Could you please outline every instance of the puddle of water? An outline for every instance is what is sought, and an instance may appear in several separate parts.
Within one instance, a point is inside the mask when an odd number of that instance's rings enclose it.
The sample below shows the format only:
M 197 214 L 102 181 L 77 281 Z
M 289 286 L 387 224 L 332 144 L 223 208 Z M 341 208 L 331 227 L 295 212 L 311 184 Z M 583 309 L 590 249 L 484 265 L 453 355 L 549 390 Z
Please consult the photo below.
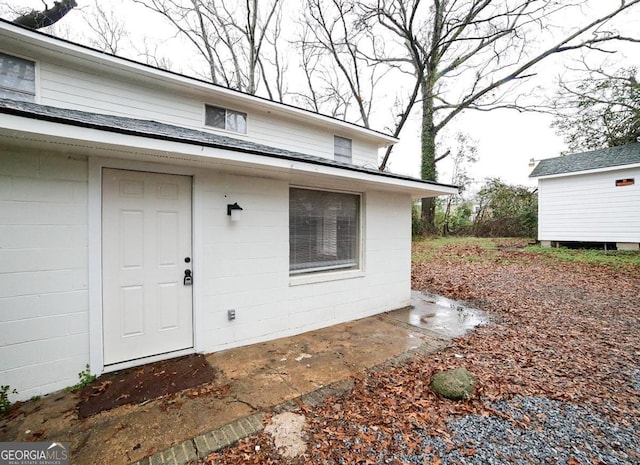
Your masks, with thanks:
M 414 326 L 434 331 L 448 337 L 455 337 L 462 336 L 475 327 L 481 324 L 485 324 L 489 322 L 488 318 L 479 310 L 469 307 L 462 303 L 438 295 L 422 293 L 418 291 L 412 291 L 412 297 L 411 302 L 413 307 L 407 311 L 406 318 L 406 322 Z

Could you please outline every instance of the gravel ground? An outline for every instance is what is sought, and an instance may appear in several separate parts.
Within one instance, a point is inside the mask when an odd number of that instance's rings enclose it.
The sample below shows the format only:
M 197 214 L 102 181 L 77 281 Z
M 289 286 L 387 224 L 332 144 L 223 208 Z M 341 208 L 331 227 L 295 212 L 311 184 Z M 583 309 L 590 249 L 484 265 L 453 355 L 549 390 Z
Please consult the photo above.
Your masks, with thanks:
M 509 401 L 501 401 L 491 405 L 495 410 L 517 421 L 510 421 L 497 416 L 485 416 L 469 415 L 446 424 L 452 432 L 451 438 L 453 448 L 448 446 L 440 437 L 430 437 L 426 431 L 422 432 L 424 453 L 399 457 L 405 462 L 419 464 L 430 463 L 438 456 L 444 464 L 530 464 L 534 463 L 591 464 L 604 464 L 611 465 L 640 463 L 640 420 L 631 418 L 627 425 L 618 424 L 586 408 L 541 397 L 519 397 Z

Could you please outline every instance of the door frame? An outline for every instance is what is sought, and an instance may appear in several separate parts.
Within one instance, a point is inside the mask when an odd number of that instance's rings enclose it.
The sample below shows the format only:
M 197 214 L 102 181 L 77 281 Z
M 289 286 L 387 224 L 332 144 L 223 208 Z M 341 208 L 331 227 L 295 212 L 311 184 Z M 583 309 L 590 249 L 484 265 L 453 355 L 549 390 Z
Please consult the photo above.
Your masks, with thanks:
M 197 352 L 203 344 L 201 334 L 196 330 L 203 327 L 202 286 L 203 266 L 198 258 L 202 256 L 202 235 L 196 231 L 203 231 L 203 190 L 194 169 L 186 166 L 157 164 L 132 160 L 95 157 L 89 157 L 88 178 L 88 259 L 89 279 L 88 283 L 89 297 L 89 357 L 91 374 L 98 375 L 108 372 Z M 102 296 L 103 292 L 102 251 L 102 178 L 103 168 L 109 168 L 125 170 L 189 176 L 192 178 L 192 267 L 194 278 L 192 302 L 193 347 L 188 349 L 105 366 L 104 361 L 103 318 Z

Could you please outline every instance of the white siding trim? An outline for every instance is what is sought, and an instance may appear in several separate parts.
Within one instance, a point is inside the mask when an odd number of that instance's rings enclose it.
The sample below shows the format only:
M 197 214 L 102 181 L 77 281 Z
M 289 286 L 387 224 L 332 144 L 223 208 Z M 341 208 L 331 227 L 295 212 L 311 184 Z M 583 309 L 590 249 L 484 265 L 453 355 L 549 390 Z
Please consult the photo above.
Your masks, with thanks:
M 90 326 L 89 333 L 89 357 L 91 374 L 100 375 L 104 370 L 103 353 L 102 302 L 102 278 L 101 241 L 102 189 L 102 163 L 97 158 L 89 157 L 88 180 L 88 225 L 89 247 L 88 255 L 89 259 L 88 269 L 89 279 L 89 322 Z

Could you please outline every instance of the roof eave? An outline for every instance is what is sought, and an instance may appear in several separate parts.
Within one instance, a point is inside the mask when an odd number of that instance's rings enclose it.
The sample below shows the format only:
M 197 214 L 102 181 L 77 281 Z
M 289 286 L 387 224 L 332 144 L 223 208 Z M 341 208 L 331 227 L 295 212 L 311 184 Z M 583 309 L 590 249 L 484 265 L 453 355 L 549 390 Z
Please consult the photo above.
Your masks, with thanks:
M 639 168 L 640 166 L 640 162 L 638 163 L 634 163 L 621 165 L 611 166 L 603 168 L 598 168 L 594 169 L 577 171 L 557 173 L 537 175 L 531 174 L 528 176 L 531 178 L 543 179 L 564 177 L 582 175 L 594 174 L 604 172 L 619 171 L 621 170 Z
M 231 171 L 245 167 L 260 168 L 265 175 L 280 176 L 284 173 L 296 173 L 314 178 L 341 179 L 372 185 L 383 190 L 409 193 L 413 198 L 431 197 L 458 193 L 458 187 L 386 173 L 360 169 L 336 166 L 329 161 L 325 163 L 319 160 L 304 160 L 270 154 L 263 154 L 253 151 L 221 147 L 194 142 L 174 140 L 137 134 L 125 134 L 118 131 L 108 131 L 101 128 L 89 127 L 31 118 L 23 115 L 0 113 L 0 134 L 3 138 L 33 144 L 55 144 L 67 151 L 76 151 L 90 155 L 94 153 L 103 156 L 107 154 L 134 158 L 139 156 L 145 159 L 173 163 L 183 161 L 214 164 L 218 167 L 226 167 Z

